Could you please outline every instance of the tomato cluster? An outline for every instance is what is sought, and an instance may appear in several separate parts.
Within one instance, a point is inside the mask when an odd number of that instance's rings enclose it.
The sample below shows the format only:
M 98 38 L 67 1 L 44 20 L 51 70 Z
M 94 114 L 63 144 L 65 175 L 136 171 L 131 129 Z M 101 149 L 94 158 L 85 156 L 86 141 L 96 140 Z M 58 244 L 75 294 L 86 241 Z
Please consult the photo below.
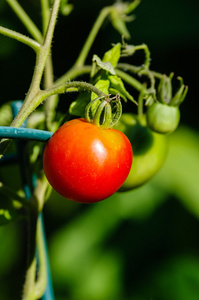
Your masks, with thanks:
M 178 125 L 180 116 L 178 108 L 159 103 L 153 103 L 148 109 L 147 114 L 140 116 L 130 113 L 123 113 L 117 124 L 113 128 L 105 129 L 100 126 L 96 126 L 93 122 L 89 122 L 85 119 L 75 119 L 68 122 L 61 126 L 52 136 L 46 145 L 43 157 L 43 165 L 45 174 L 49 182 L 56 191 L 66 198 L 75 201 L 85 203 L 91 203 L 100 201 L 109 197 L 117 191 L 127 191 L 138 187 L 142 185 L 152 178 L 159 170 L 165 161 L 168 151 L 168 143 L 166 133 L 172 132 Z

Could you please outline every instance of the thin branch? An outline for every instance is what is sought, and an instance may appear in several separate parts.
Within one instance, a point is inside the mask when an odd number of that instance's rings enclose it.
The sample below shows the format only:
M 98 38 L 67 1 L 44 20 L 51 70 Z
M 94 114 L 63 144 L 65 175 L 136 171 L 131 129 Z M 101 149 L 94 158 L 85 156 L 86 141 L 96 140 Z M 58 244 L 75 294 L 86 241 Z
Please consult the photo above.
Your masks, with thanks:
M 84 65 L 86 58 L 96 37 L 104 21 L 111 11 L 112 9 L 111 5 L 110 7 L 106 7 L 103 9 L 101 11 L 96 21 L 93 26 L 91 31 L 80 53 L 78 58 L 75 63 L 75 67 Z
M 18 17 L 24 25 L 33 38 L 39 42 L 41 42 L 43 39 L 42 33 L 40 31 L 31 19 L 18 2 L 19 1 L 13 0 L 6 0 L 7 2 Z
M 17 32 L 4 27 L 0 26 L 0 34 L 1 34 L 8 37 L 12 38 L 27 45 L 33 49 L 37 53 L 40 48 L 40 44 L 34 40 L 22 34 Z

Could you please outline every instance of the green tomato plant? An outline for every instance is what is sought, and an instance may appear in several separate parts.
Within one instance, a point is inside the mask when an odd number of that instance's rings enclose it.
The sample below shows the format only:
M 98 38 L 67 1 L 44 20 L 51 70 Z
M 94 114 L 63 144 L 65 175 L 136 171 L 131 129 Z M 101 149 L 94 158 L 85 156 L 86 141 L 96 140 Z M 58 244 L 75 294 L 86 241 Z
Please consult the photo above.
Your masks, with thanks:
M 132 13 L 140 3 L 140 0 L 135 0 L 131 2 L 117 2 L 101 10 L 76 60 L 70 69 L 66 70 L 64 74 L 55 80 L 53 68 L 53 51 L 52 44 L 57 20 L 59 13 L 66 16 L 72 12 L 74 6 L 66 0 L 40 0 L 42 26 L 40 30 L 17 0 L 5 0 L 10 7 L 25 27 L 29 36 L 20 33 L 0 25 L 0 34 L 24 44 L 31 48 L 35 53 L 35 65 L 30 85 L 19 111 L 14 119 L 8 124 L 12 117 L 10 106 L 6 104 L 0 107 L 0 112 L 2 116 L 0 132 L 2 138 L 0 142 L 0 156 L 3 160 L 10 148 L 10 143 L 15 134 L 7 136 L 2 133 L 9 124 L 9 133 L 13 127 L 17 131 L 26 121 L 26 126 L 30 129 L 42 129 L 48 132 L 53 133 L 69 119 L 82 118 L 92 125 L 99 127 L 99 131 L 104 130 L 118 130 L 123 132 L 130 140 L 133 151 L 133 163 L 126 181 L 120 187 L 120 191 L 127 191 L 142 185 L 155 175 L 164 163 L 168 149 L 167 139 L 164 134 L 170 133 L 176 129 L 180 120 L 179 106 L 184 101 L 188 88 L 180 77 L 180 87 L 173 97 L 172 84 L 173 73 L 168 76 L 150 69 L 150 52 L 146 44 L 136 45 L 129 44 L 125 41 L 131 39 L 126 23 L 133 20 Z M 26 272 L 22 300 L 33 300 L 41 298 L 44 293 L 46 285 L 46 265 L 43 248 L 40 213 L 52 190 L 45 176 L 42 166 L 43 147 L 37 142 L 33 142 L 25 153 L 32 171 L 37 177 L 28 200 L 26 195 L 20 191 L 15 191 L 0 181 L 0 189 L 1 198 L 0 203 L 0 223 L 3 225 L 13 221 L 20 217 L 26 218 L 28 223 L 30 244 L 29 251 L 29 259 Z M 121 40 L 106 51 L 101 59 L 97 54 L 93 54 L 92 61 L 88 63 L 88 55 L 100 29 L 107 19 L 111 22 L 116 31 L 121 35 Z M 77 93 L 76 99 L 70 103 L 67 114 L 58 111 L 60 94 Z M 133 56 L 138 51 L 143 51 L 145 56 L 142 66 L 133 65 L 126 62 L 129 56 Z M 121 101 L 133 103 L 135 111 L 122 114 Z M 37 272 L 35 250 L 37 244 L 39 261 L 39 270 Z

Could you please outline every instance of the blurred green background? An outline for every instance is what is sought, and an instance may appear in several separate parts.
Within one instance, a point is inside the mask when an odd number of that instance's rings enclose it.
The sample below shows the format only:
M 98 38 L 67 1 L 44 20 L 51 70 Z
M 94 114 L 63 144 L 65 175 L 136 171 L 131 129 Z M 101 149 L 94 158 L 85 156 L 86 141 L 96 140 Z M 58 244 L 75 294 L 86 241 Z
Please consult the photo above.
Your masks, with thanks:
M 131 192 L 117 193 L 105 201 L 91 205 L 82 205 L 65 200 L 54 192 L 44 210 L 44 216 L 50 260 L 56 300 L 198 300 L 199 290 L 199 157 L 198 82 L 199 24 L 198 20 L 199 2 L 195 0 L 169 0 L 165 1 L 151 0 L 143 1 L 135 12 L 136 20 L 128 26 L 132 38 L 130 43 L 135 44 L 146 43 L 151 51 L 151 69 L 169 74 L 173 70 L 176 76 L 182 76 L 189 89 L 187 98 L 181 107 L 181 125 L 177 131 L 169 136 L 170 149 L 166 163 L 160 172 L 146 185 Z M 53 46 L 53 58 L 56 78 L 62 75 L 76 58 L 81 47 L 94 21 L 102 7 L 113 3 L 113 1 L 101 0 L 91 0 L 83 1 L 71 0 L 75 7 L 74 11 L 66 18 L 59 16 Z M 25 222 L 20 221 L 0 228 L 0 300 L 20 299 L 24 277 L 26 242 Z M 1 89 L 0 104 L 24 98 L 31 80 L 35 59 L 33 51 L 16 42 L 0 36 L 0 79 Z M 114 43 L 120 42 L 121 38 L 107 21 L 99 34 L 88 59 L 89 64 L 94 52 L 100 56 Z M 0 24 L 27 34 L 25 30 L 4 0 L 0 4 Z M 16 188 L 20 186 L 18 165 L 0 166 L 0 179 Z M 40 27 L 39 0 L 23 0 L 19 1 Z M 64 96 L 60 102 L 60 109 L 64 109 L 67 105 Z M 136 64 L 141 59 L 139 56 L 130 58 L 130 62 Z M 124 111 L 130 108 L 124 105 Z M 10 176 L 15 173 L 15 180 Z

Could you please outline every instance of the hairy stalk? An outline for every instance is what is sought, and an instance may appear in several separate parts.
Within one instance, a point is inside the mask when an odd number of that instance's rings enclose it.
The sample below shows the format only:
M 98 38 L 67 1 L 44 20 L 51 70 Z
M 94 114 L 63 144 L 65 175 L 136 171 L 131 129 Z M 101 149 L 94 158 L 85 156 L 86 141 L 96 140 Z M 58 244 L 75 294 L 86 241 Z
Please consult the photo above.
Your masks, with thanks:
M 75 81 L 73 82 L 68 82 L 63 84 L 57 85 L 47 90 L 39 90 L 39 92 L 34 96 L 33 100 L 29 105 L 25 105 L 25 109 L 22 114 L 19 110 L 19 113 L 16 118 L 14 126 L 13 125 L 13 124 L 10 126 L 14 127 L 20 127 L 25 120 L 31 113 L 34 110 L 46 99 L 51 96 L 57 94 L 63 94 L 67 92 L 77 91 L 83 89 L 81 90 L 86 90 L 90 92 L 93 92 L 99 96 L 104 96 L 105 94 L 94 86 L 92 84 L 84 82 L 79 81 Z
M 104 96 L 105 94 L 94 86 L 92 84 L 84 82 L 79 81 L 76 81 L 72 82 L 68 82 L 63 84 L 57 85 L 48 90 L 40 90 L 36 93 L 32 99 L 32 101 L 28 103 L 26 101 L 23 105 L 24 109 L 19 111 L 19 112 L 13 123 L 10 125 L 13 127 L 20 127 L 22 124 L 26 119 L 32 112 L 35 109 L 46 99 L 51 96 L 57 94 L 62 94 L 68 92 L 81 90 L 81 89 L 93 92 L 99 96 Z M 0 144 L 0 154 L 1 154 L 0 158 L 6 149 L 8 145 L 9 141 L 8 139 L 3 139 Z
M 56 21 L 57 16 L 60 3 L 61 0 L 55 0 L 54 3 L 49 23 L 44 42 L 40 49 L 36 58 L 36 63 L 34 72 L 33 77 L 30 88 L 19 113 L 14 120 L 11 125 L 12 126 L 18 126 L 17 123 L 18 125 L 20 119 L 25 113 L 28 107 L 32 105 L 33 99 L 38 92 L 39 94 L 41 81 L 45 66 L 47 58 L 49 54 L 52 40 Z
M 86 41 L 75 63 L 73 67 L 63 75 L 56 81 L 56 85 L 57 84 L 63 83 L 68 80 L 76 77 L 79 75 L 84 74 L 84 70 L 85 69 L 82 69 L 88 54 L 97 35 L 103 23 L 106 18 L 110 13 L 113 8 L 111 6 L 109 7 L 105 7 L 100 13 L 92 28 L 91 32 L 90 32 Z M 87 69 L 86 67 L 85 72 L 86 73 L 87 73 Z M 78 74 L 78 70 L 79 71 L 83 71 Z M 89 69 L 88 74 L 90 71 Z
M 93 92 L 99 96 L 104 96 L 105 94 L 94 86 L 92 84 L 84 82 L 78 81 L 72 81 L 74 82 L 69 82 L 62 84 L 54 86 L 51 88 L 47 90 L 40 90 L 35 96 L 30 104 L 31 105 L 24 107 L 26 108 L 22 115 L 20 115 L 16 123 L 15 122 L 15 127 L 17 127 L 21 126 L 25 119 L 29 116 L 31 112 L 35 109 L 45 100 L 49 97 L 56 94 L 63 94 L 67 92 L 77 91 L 82 89 L 91 92 Z
M 72 68 L 62 76 L 55 81 L 55 85 L 61 84 L 67 81 L 72 80 L 77 77 L 85 74 L 89 74 L 91 72 L 92 68 L 92 66 L 90 65 L 83 65 L 85 66 L 75 67 Z
M 5 36 L 9 37 L 18 41 L 24 44 L 25 44 L 33 49 L 36 53 L 38 52 L 40 48 L 40 44 L 34 40 L 22 34 L 4 27 L 0 26 L 0 34 L 4 35 Z
M 45 103 L 45 114 L 46 128 L 51 131 L 53 130 L 52 121 L 55 115 L 55 110 L 58 102 L 58 98 L 57 95 L 52 95 L 54 96 L 49 97 Z M 46 65 L 44 72 L 44 89 L 46 89 L 46 90 L 50 88 L 54 85 L 53 70 L 53 66 L 52 59 L 51 55 L 49 55 L 47 60 Z
M 55 113 L 55 109 L 57 105 L 58 101 L 58 97 L 56 95 L 52 95 L 45 103 L 45 114 L 46 128 L 51 131 L 53 131 L 53 128 L 52 121 L 54 117 Z M 44 89 L 48 89 L 52 87 L 54 83 L 54 78 L 52 55 L 50 54 L 47 59 L 45 68 L 44 73 Z M 42 23 L 43 27 L 43 33 L 45 36 L 47 30 L 50 17 L 50 12 L 49 1 L 47 0 L 41 0 Z
M 154 71 L 145 70 L 141 67 L 134 66 L 127 63 L 119 63 L 117 66 L 118 69 L 120 69 L 131 72 L 131 73 L 136 74 L 140 71 L 142 72 L 142 75 L 148 75 L 149 73 L 149 72 L 156 78 L 160 79 L 164 76 L 162 74 Z
M 45 66 L 50 50 L 54 31 L 60 3 L 61 0 L 55 0 L 53 6 L 48 27 L 43 45 L 41 45 L 36 57 L 36 62 L 33 76 L 32 81 L 30 87 L 23 104 L 19 112 L 13 121 L 11 125 L 13 127 L 20 127 L 23 122 L 30 114 L 41 102 L 37 103 L 34 102 L 34 97 L 40 93 L 40 87 L 41 81 Z M 5 139 L 1 141 L 0 146 L 0 153 L 4 153 L 5 149 L 7 148 L 8 144 L 7 139 L 6 141 Z M 15 2 L 17 1 L 13 0 L 11 0 Z

